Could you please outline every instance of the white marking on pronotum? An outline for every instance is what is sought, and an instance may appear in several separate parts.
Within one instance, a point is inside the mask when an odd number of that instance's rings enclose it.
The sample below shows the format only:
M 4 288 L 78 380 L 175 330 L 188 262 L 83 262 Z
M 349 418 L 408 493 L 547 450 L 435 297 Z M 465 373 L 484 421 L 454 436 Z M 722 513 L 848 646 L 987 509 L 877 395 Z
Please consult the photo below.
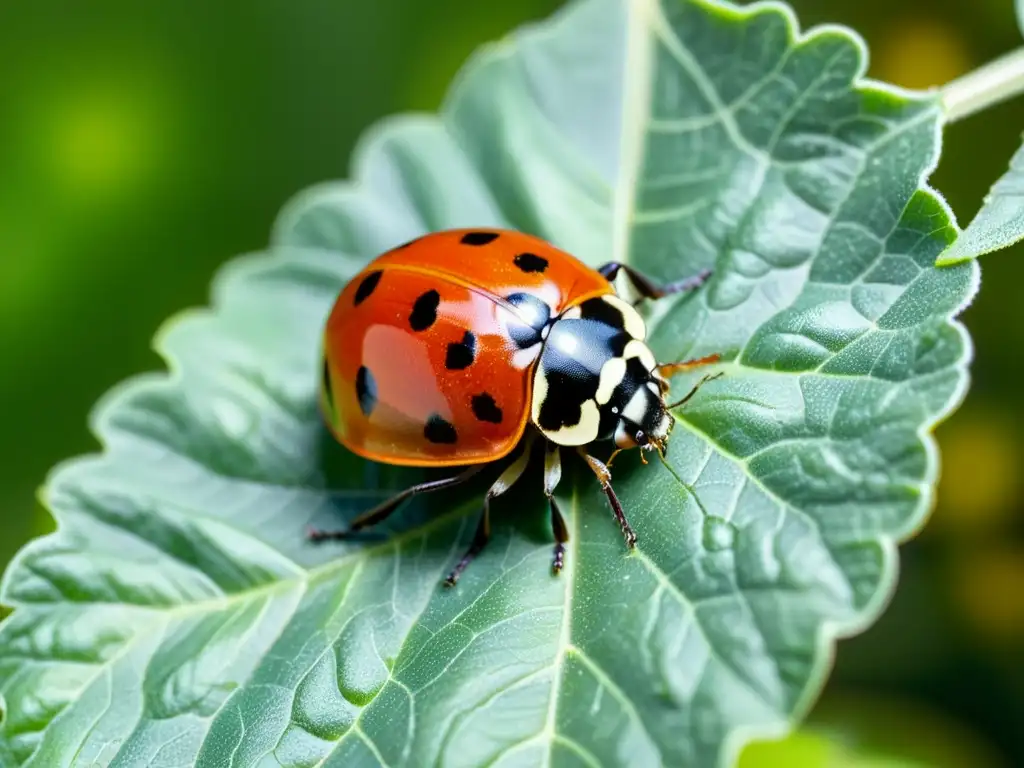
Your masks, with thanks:
M 639 388 L 632 396 L 623 411 L 623 417 L 628 420 L 637 424 L 641 424 L 646 413 L 648 401 L 648 394 L 643 388 Z
M 534 377 L 534 384 L 532 396 L 532 419 L 539 427 L 539 417 L 542 406 L 548 392 L 548 382 L 542 367 L 538 366 L 537 372 Z
M 600 414 L 597 404 L 594 400 L 588 399 L 581 404 L 581 416 L 577 425 L 565 426 L 553 431 L 541 430 L 549 439 L 561 445 L 583 445 L 593 442 L 598 437 L 600 421 Z
M 645 370 L 650 371 L 657 367 L 656 359 L 651 351 L 642 341 L 635 340 L 629 342 L 625 347 L 623 353 L 623 358 L 627 360 L 634 357 L 639 358 Z
M 633 338 L 641 341 L 645 339 L 646 335 L 646 326 L 640 314 L 627 302 L 617 296 L 609 294 L 601 297 L 603 301 L 618 310 L 622 317 L 624 330 Z
M 600 415 L 597 403 L 591 399 L 585 400 L 581 405 L 581 417 L 577 424 L 550 431 L 542 428 L 539 421 L 541 409 L 549 391 L 549 383 L 542 367 L 538 367 L 534 380 L 531 412 L 533 421 L 545 436 L 561 445 L 582 445 L 594 441 L 598 435 L 600 423 Z
M 600 405 L 606 404 L 610 399 L 615 389 L 622 381 L 626 372 L 626 359 L 619 357 L 608 359 L 601 368 L 598 388 L 595 395 L 596 402 Z

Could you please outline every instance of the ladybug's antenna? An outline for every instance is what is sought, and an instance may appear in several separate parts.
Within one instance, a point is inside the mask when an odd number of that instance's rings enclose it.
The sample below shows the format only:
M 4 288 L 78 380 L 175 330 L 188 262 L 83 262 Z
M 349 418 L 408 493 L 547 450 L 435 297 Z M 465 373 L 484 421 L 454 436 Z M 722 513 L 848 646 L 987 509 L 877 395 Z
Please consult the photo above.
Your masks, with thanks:
M 724 375 L 724 370 L 715 374 L 706 375 L 681 399 L 667 406 L 668 410 L 672 410 L 683 405 L 691 399 L 703 385 Z

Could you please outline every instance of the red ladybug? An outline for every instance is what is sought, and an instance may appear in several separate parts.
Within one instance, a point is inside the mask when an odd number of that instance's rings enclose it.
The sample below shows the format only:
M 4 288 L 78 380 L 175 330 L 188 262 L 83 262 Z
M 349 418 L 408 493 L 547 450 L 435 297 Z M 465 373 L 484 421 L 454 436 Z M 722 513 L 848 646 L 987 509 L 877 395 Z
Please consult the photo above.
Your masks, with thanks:
M 556 544 L 553 565 L 556 574 L 562 567 L 568 532 L 552 494 L 561 476 L 559 448 L 575 447 L 594 472 L 609 501 L 629 547 L 635 546 L 635 535 L 610 484 L 608 465 L 586 452 L 590 443 L 611 440 L 618 449 L 664 450 L 674 422 L 670 409 L 687 401 L 708 376 L 678 402 L 667 406 L 668 374 L 718 360 L 717 356 L 659 366 L 645 342 L 646 325 L 634 306 L 617 296 L 612 282 L 621 270 L 642 297 L 654 298 L 699 288 L 711 272 L 659 287 L 626 265 L 611 262 L 595 270 L 543 240 L 517 231 L 462 229 L 430 233 L 378 256 L 341 291 L 324 327 L 320 406 L 331 431 L 343 446 L 364 458 L 393 465 L 467 467 L 461 474 L 413 486 L 356 518 L 344 532 L 311 531 L 313 540 L 342 538 L 383 520 L 411 495 L 458 485 L 522 445 L 522 451 L 488 490 L 473 543 L 445 581 L 451 586 L 490 538 L 489 501 L 504 492 L 524 473 L 536 438 L 545 441 L 545 486 Z

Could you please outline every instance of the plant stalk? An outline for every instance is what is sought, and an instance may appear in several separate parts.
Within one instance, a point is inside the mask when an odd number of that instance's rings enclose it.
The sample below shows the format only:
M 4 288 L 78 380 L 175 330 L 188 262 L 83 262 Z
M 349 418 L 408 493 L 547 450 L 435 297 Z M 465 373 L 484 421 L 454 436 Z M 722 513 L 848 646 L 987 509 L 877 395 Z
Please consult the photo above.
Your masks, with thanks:
M 951 123 L 987 109 L 1024 92 L 1024 46 L 984 65 L 943 86 L 940 90 L 947 123 Z

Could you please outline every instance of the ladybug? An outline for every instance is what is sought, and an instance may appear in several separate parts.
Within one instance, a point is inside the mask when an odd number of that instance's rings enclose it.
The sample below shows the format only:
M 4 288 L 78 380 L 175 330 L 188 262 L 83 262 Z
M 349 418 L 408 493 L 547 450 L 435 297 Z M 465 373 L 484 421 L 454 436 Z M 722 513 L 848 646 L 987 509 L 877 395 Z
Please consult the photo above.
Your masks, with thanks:
M 638 447 L 664 454 L 674 420 L 670 410 L 686 402 L 711 376 L 705 376 L 682 400 L 666 404 L 671 373 L 718 361 L 718 356 L 660 365 L 645 342 L 646 326 L 633 304 L 618 296 L 613 281 L 622 272 L 643 300 L 698 289 L 711 271 L 660 287 L 627 265 L 612 261 L 596 270 L 539 238 L 513 230 L 452 229 L 428 234 L 377 256 L 339 294 L 323 328 L 319 405 L 331 433 L 345 448 L 367 459 L 394 465 L 464 468 L 457 475 L 412 486 L 357 517 L 344 531 L 309 531 L 312 540 L 341 539 L 384 520 L 409 496 L 457 486 L 520 447 L 520 452 L 486 492 L 481 517 L 470 547 L 444 582 L 451 587 L 490 537 L 489 505 L 522 476 L 537 439 L 545 444 L 544 491 L 548 501 L 555 540 L 553 571 L 562 570 L 568 530 L 552 494 L 561 476 L 560 449 L 574 447 L 597 477 L 630 549 L 637 540 L 612 486 L 608 464 L 589 454 L 589 445 L 612 441 L 617 451 Z

